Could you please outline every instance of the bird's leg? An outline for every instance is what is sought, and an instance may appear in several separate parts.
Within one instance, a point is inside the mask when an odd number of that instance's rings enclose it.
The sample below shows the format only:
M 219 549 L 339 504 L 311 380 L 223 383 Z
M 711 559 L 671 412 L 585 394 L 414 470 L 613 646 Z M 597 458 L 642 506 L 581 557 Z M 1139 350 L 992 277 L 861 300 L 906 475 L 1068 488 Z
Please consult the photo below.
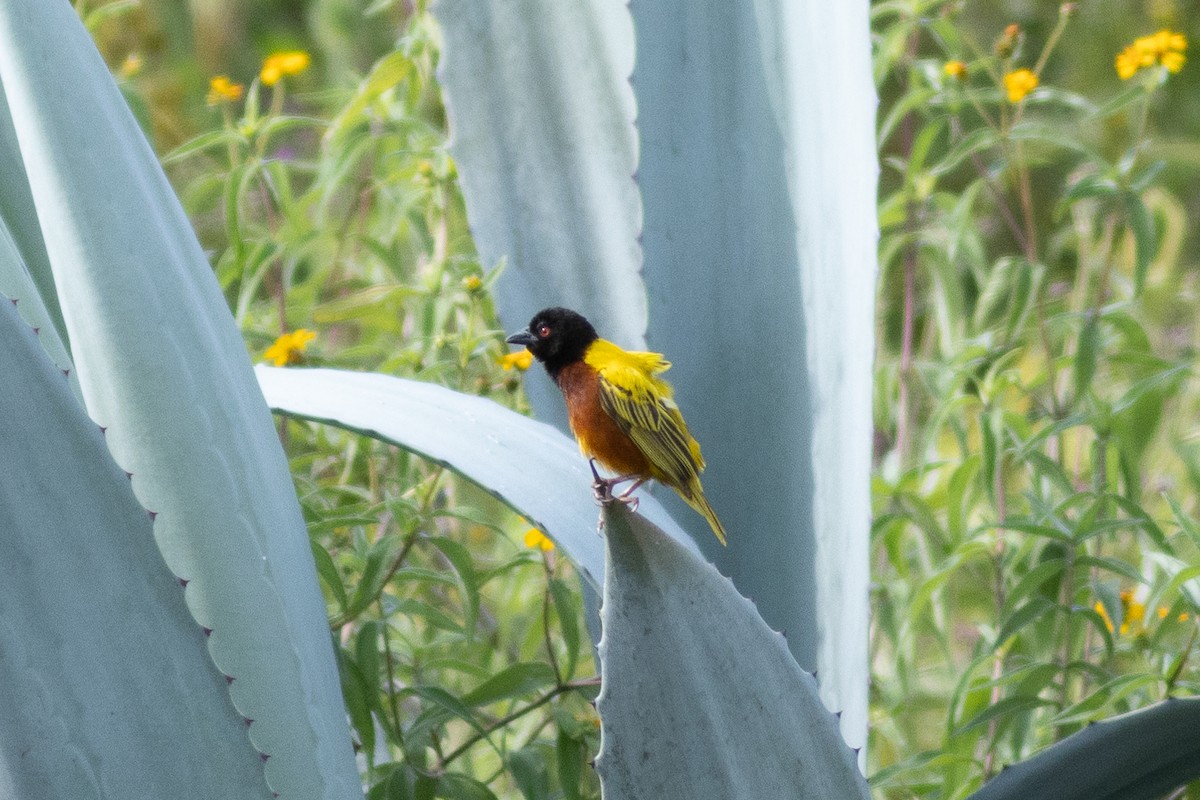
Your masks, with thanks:
M 589 459 L 589 464 L 594 477 L 594 481 L 592 486 L 595 499 L 600 504 L 605 504 L 615 499 L 628 503 L 628 494 L 645 480 L 635 473 L 609 478 L 602 478 L 598 473 L 594 459 Z M 631 488 L 617 497 L 613 495 L 613 489 L 621 483 L 634 479 L 638 480 Z
M 612 500 L 612 496 L 611 491 L 612 487 L 605 480 L 600 477 L 596 468 L 595 459 L 589 459 L 589 465 L 593 474 L 594 480 L 592 486 L 594 497 L 598 504 L 604 504 Z
M 635 497 L 631 497 L 632 493 L 644 483 L 648 479 L 641 477 L 636 480 L 631 486 L 615 498 L 626 504 L 631 512 L 636 512 L 639 505 L 639 498 Z

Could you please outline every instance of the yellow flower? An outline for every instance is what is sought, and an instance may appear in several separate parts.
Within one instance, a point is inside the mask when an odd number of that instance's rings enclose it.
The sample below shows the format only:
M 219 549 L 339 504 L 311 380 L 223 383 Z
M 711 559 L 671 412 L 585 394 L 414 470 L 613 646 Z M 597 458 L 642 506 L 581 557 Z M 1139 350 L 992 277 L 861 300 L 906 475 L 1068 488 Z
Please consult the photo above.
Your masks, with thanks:
M 227 101 L 233 102 L 241 99 L 244 93 L 244 85 L 232 82 L 226 75 L 220 75 L 210 79 L 210 88 L 207 98 L 207 104 L 212 107 Z
M 1157 611 L 1157 616 L 1158 614 L 1159 619 L 1165 619 L 1169 612 L 1169 609 L 1166 607 L 1159 607 Z
M 1178 73 L 1182 68 L 1186 60 L 1187 39 L 1183 34 L 1164 29 L 1152 35 L 1140 37 L 1121 51 L 1115 58 L 1115 68 L 1118 75 L 1122 80 L 1127 80 L 1143 68 L 1161 64 L 1169 73 Z
M 967 67 L 965 63 L 959 60 L 946 61 L 943 68 L 943 72 L 945 76 L 956 79 L 961 80 L 965 78 L 967 73 Z
M 134 52 L 127 55 L 119 69 L 119 74 L 121 78 L 128 79 L 133 77 L 140 73 L 143 66 L 143 60 L 140 54 Z
M 1004 75 L 1003 79 L 1009 102 L 1016 104 L 1023 100 L 1039 83 L 1037 75 L 1028 69 L 1021 69 Z
M 288 51 L 272 54 L 264 60 L 260 74 L 261 82 L 267 86 L 274 86 L 284 76 L 300 74 L 308 68 L 311 62 L 311 56 L 306 51 Z
M 1111 619 L 1105 607 L 1102 602 L 1096 601 L 1093 608 L 1101 617 L 1106 627 L 1109 631 L 1111 633 L 1115 632 L 1115 628 Z
M 277 366 L 284 366 L 302 363 L 304 359 L 303 354 L 307 347 L 308 343 L 317 336 L 314 332 L 304 329 L 298 329 L 292 332 L 281 335 L 263 354 L 264 359 L 271 361 Z
M 555 546 L 552 540 L 547 537 L 544 533 L 536 528 L 530 528 L 525 533 L 523 539 L 525 546 L 534 549 L 539 549 L 543 551 L 549 551 L 553 550 Z
M 475 292 L 482 288 L 483 283 L 480 277 L 473 275 L 463 278 L 463 285 L 469 292 Z
M 1187 622 L 1189 618 L 1189 614 L 1187 612 L 1183 612 L 1178 615 L 1177 620 L 1180 622 Z
M 533 359 L 533 354 L 527 349 L 520 351 L 509 353 L 501 357 L 498 362 L 505 371 L 516 368 L 522 371 L 526 370 L 531 366 Z

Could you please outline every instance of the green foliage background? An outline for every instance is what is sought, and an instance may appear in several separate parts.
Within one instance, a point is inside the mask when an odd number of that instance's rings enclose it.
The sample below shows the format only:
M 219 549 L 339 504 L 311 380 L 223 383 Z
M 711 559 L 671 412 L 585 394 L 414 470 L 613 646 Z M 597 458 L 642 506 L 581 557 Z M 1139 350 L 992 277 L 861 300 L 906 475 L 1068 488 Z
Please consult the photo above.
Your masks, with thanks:
M 1196 39 L 1197 2 L 1090 0 L 1066 15 L 1053 2 L 893 0 L 873 3 L 882 167 L 871 647 L 873 666 L 870 768 L 878 797 L 964 797 L 991 773 L 1096 719 L 1198 688 L 1195 660 L 1200 455 L 1192 368 L 1198 341 L 1195 219 L 1200 209 L 1200 68 L 1144 71 L 1126 83 L 1116 77 L 1112 58 L 1135 37 L 1168 27 Z M 80 1 L 76 4 L 169 169 L 253 353 L 261 354 L 281 332 L 315 330 L 306 363 L 385 372 L 444 384 L 523 408 L 518 372 L 497 363 L 505 349 L 487 293 L 491 264 L 479 264 L 469 237 L 435 74 L 440 38 L 424 0 Z M 596 754 L 595 669 L 582 622 L 577 579 L 563 558 L 521 544 L 527 525 L 480 491 L 397 449 L 321 426 L 280 422 L 316 553 L 366 781 L 373 797 L 598 797 L 598 783 L 586 762 Z M 311 53 L 312 67 L 269 88 L 255 81 L 263 57 L 293 48 Z M 1000 74 L 1040 64 L 1041 86 L 1018 106 L 1003 99 Z M 246 86 L 245 99 L 208 106 L 208 80 L 221 73 Z M 1021 31 L 1000 56 L 994 47 L 1011 22 Z M 964 80 L 946 76 L 948 59 L 968 65 Z

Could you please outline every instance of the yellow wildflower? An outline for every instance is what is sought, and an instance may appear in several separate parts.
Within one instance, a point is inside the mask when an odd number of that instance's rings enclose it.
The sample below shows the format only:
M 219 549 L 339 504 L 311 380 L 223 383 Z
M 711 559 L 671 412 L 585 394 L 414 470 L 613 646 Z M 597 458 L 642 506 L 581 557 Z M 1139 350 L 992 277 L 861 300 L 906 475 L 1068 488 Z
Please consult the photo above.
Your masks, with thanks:
M 273 86 L 281 80 L 284 76 L 300 74 L 308 68 L 311 62 L 311 56 L 306 51 L 287 51 L 273 54 L 267 57 L 264 61 L 261 69 L 260 76 L 262 83 L 267 86 Z
M 1169 609 L 1166 607 L 1158 607 L 1157 614 L 1159 619 L 1165 619 L 1169 612 Z
M 1187 622 L 1189 619 L 1189 615 L 1187 612 L 1183 612 L 1178 615 L 1177 620 L 1180 622 Z
M 303 354 L 307 347 L 308 343 L 317 337 L 315 333 L 306 329 L 298 329 L 292 332 L 281 335 L 263 354 L 264 359 L 274 362 L 275 366 L 284 366 L 302 363 L 304 359 Z
M 515 368 L 522 371 L 526 370 L 531 366 L 533 359 L 533 354 L 527 349 L 505 354 L 497 361 L 505 371 Z
M 1119 53 L 1115 59 L 1115 68 L 1118 75 L 1122 80 L 1127 80 L 1143 68 L 1161 64 L 1169 73 L 1178 73 L 1182 68 L 1186 60 L 1187 39 L 1183 34 L 1164 29 L 1154 34 L 1138 38 Z
M 463 279 L 463 285 L 469 292 L 475 292 L 482 288 L 483 283 L 481 278 L 475 275 L 471 275 Z
M 1016 104 L 1023 100 L 1039 83 L 1037 75 L 1028 69 L 1020 69 L 1004 75 L 1003 79 L 1009 102 Z
M 543 551 L 549 551 L 553 550 L 555 546 L 552 540 L 547 537 L 544 533 L 536 528 L 530 528 L 524 534 L 523 539 L 525 546 L 534 549 L 539 549 Z
M 244 93 L 244 85 L 232 82 L 226 75 L 220 75 L 210 79 L 210 88 L 207 98 L 207 105 L 216 106 L 223 102 L 230 102 L 240 100 Z
M 1115 632 L 1115 628 L 1111 619 L 1104 605 L 1101 601 L 1096 601 L 1093 607 L 1094 610 L 1099 614 L 1110 633 Z
M 143 65 L 143 60 L 141 55 L 135 52 L 131 52 L 126 56 L 119 69 L 119 76 L 124 79 L 129 79 L 135 76 L 141 72 Z
M 959 60 L 952 60 L 945 63 L 943 69 L 945 76 L 959 80 L 965 79 L 967 72 L 967 68 L 965 63 Z

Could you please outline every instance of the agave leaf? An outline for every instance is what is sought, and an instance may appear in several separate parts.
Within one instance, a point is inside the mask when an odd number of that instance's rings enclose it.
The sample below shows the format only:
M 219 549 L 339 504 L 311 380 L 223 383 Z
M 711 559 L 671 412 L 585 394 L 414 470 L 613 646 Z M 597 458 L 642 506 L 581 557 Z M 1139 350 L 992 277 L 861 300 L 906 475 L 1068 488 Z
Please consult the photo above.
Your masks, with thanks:
M 641 157 L 638 178 L 644 201 L 644 272 L 649 298 L 649 346 L 668 354 L 681 407 L 708 460 L 705 491 L 731 533 L 727 551 L 714 546 L 699 520 L 676 515 L 773 627 L 788 631 L 788 644 L 804 668 L 817 670 L 826 704 L 843 709 L 842 727 L 852 745 L 866 739 L 868 540 L 877 179 L 868 2 L 758 0 L 748 3 L 671 2 L 632 4 L 639 60 L 632 79 L 638 102 Z M 668 510 L 676 510 L 675 498 L 663 497 Z
M 439 0 L 434 10 L 446 38 L 438 74 L 444 88 L 451 133 L 451 149 L 458 166 L 471 229 L 484 265 L 506 264 L 495 290 L 500 317 L 510 329 L 525 325 L 536 311 L 547 306 L 571 306 L 588 316 L 607 337 L 627 347 L 642 347 L 646 326 L 646 295 L 640 278 L 641 252 L 637 239 L 641 224 L 640 198 L 633 180 L 636 164 L 635 106 L 628 79 L 633 63 L 633 33 L 627 5 L 609 0 Z M 565 414 L 550 382 L 540 375 L 529 382 L 529 395 L 540 416 L 564 424 Z
M 10 468 L 0 473 L 0 720 L 0 796 L 25 800 L 104 797 L 211 798 L 270 798 L 261 760 L 248 739 L 244 721 L 231 704 L 226 684 L 206 651 L 204 634 L 185 607 L 183 587 L 167 568 L 155 544 L 149 515 L 135 499 L 127 475 L 114 463 L 99 428 L 87 418 L 60 370 L 46 358 L 35 335 L 8 300 L 0 300 L 0 372 L 0 417 L 4 422 L 4 454 Z
M 0 182 L 0 217 L 13 246 L 21 256 L 18 262 L 10 261 L 8 255 L 0 256 L 0 292 L 9 293 L 9 297 L 26 299 L 26 308 L 21 309 L 23 317 L 33 325 L 43 329 L 43 335 L 48 335 L 41 322 L 31 318 L 33 301 L 24 287 L 26 282 L 32 282 L 40 295 L 39 305 L 43 307 L 46 321 L 54 326 L 57 342 L 66 346 L 66 332 L 41 231 L 4 92 L 0 90 L 0 162 L 4 169 L 5 179 Z M 7 274 L 11 269 L 24 273 L 23 277 Z M 61 368 L 69 365 L 52 353 Z
M 591 474 L 575 443 L 555 428 L 523 416 L 484 398 L 462 394 L 436 385 L 382 375 L 323 369 L 287 369 L 258 365 L 255 370 L 270 407 L 287 415 L 332 424 L 395 444 L 444 465 L 493 493 L 550 535 L 564 549 L 590 584 L 599 588 L 604 578 L 603 540 L 597 534 L 598 513 L 590 491 Z M 650 496 L 643 496 L 638 510 L 694 551 L 698 548 Z
M 842 740 L 835 717 L 821 703 L 816 680 L 797 666 L 782 636 L 768 628 L 751 604 L 714 567 L 644 520 L 613 503 L 606 511 L 607 573 L 602 611 L 603 635 L 600 646 L 603 688 L 597 702 L 602 724 L 602 746 L 596 764 L 606 800 L 653 797 L 657 800 L 725 800 L 869 798 L 866 782 L 857 767 L 855 753 Z
M 1057 800 L 1151 800 L 1162 797 L 1175 788 L 1200 778 L 1200 740 L 1195 735 L 1200 726 L 1200 698 L 1167 699 L 1148 707 L 1092 724 L 1021 763 L 1008 767 L 972 795 L 968 800 L 1025 800 L 1052 795 Z
M 299 798 L 360 796 L 361 790 L 313 558 L 287 466 L 240 337 L 198 242 L 156 159 L 69 2 L 0 3 L 0 75 L 89 415 L 108 429 L 107 440 L 116 462 L 133 474 L 133 490 L 144 507 L 158 513 L 153 532 L 170 570 L 190 581 L 185 598 L 196 620 L 213 631 L 207 646 L 219 670 L 235 679 L 229 688 L 237 710 L 255 722 L 248 733 L 255 746 L 270 757 L 266 778 L 281 795 Z M 14 165 L 4 164 L 6 180 L 20 174 Z
M 82 395 L 69 353 L 50 312 L 26 267 L 18 245 L 11 233 L 0 209 L 0 301 L 7 299 L 15 304 L 20 315 L 38 336 L 44 350 L 66 376 L 71 389 L 82 408 Z

